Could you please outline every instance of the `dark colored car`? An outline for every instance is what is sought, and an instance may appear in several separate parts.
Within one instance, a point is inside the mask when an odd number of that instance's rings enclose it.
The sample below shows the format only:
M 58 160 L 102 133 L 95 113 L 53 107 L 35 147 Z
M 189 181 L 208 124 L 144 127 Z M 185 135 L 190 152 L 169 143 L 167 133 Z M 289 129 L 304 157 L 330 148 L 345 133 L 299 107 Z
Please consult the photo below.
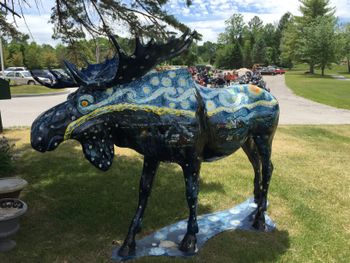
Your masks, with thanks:
M 264 67 L 260 69 L 260 74 L 263 75 L 274 75 L 276 74 L 275 69 L 276 68 L 268 67 Z

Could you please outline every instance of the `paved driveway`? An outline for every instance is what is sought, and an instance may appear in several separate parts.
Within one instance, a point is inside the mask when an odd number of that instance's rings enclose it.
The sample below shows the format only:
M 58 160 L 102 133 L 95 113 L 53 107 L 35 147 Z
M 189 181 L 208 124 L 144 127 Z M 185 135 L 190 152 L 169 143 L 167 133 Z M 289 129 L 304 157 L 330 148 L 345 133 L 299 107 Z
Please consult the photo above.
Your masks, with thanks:
M 277 75 L 275 76 L 263 76 L 266 82 L 271 91 L 279 101 L 281 113 L 280 114 L 280 124 L 350 124 L 350 110 L 339 109 L 312 101 L 295 95 L 285 84 L 285 75 Z M 349 86 L 349 93 L 350 91 L 350 84 Z
M 14 126 L 31 126 L 32 123 L 39 114 L 56 105 L 66 100 L 68 94 L 64 94 L 62 95 L 58 95 L 42 96 L 13 98 L 10 100 L 0 100 L 0 109 L 2 118 L 3 126 L 6 128 Z
M 294 95 L 286 86 L 284 80 L 284 75 L 279 75 L 275 76 L 263 76 L 272 92 L 277 98 L 279 100 L 281 111 L 280 120 L 280 124 L 350 124 L 350 111 L 338 109 L 311 101 Z M 57 95 L 34 97 L 14 98 L 10 100 L 0 100 L 0 109 L 2 117 L 3 125 L 6 128 L 14 126 L 30 126 L 36 117 L 41 113 L 57 104 L 66 100 L 67 94 L 62 95 Z

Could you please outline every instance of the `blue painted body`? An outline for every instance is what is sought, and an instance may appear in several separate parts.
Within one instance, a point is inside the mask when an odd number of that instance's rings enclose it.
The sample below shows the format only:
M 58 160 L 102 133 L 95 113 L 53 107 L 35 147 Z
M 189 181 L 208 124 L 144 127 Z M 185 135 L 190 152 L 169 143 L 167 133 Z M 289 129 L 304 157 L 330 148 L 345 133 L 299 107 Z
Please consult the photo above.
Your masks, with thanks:
M 251 133 L 256 133 L 269 127 L 273 128 L 278 120 L 279 109 L 277 101 L 269 92 L 252 85 L 236 85 L 220 89 L 213 89 L 200 86 L 194 82 L 186 67 L 181 69 L 158 72 L 151 72 L 138 80 L 124 85 L 119 85 L 105 90 L 95 91 L 79 91 L 71 95 L 68 100 L 76 112 L 69 118 L 74 120 L 65 132 L 66 139 L 73 138 L 84 142 L 84 139 L 89 139 L 90 144 L 83 148 L 86 156 L 95 166 L 104 170 L 109 168 L 113 159 L 113 155 L 102 154 L 109 149 L 100 150 L 100 145 L 93 146 L 101 137 L 100 133 L 106 128 L 111 130 L 110 134 L 104 135 L 106 141 L 121 147 L 130 147 L 142 154 L 164 161 L 183 162 L 188 158 L 188 151 L 202 151 L 195 153 L 205 161 L 211 161 L 229 155 L 241 147 Z M 96 119 L 100 119 L 105 125 L 96 124 Z M 88 101 L 88 106 L 82 106 L 82 101 Z M 123 108 L 112 108 L 121 104 Z M 149 107 L 149 111 L 143 111 L 145 107 Z M 87 116 L 94 116 L 90 120 Z M 98 132 L 99 136 L 93 135 Z M 93 145 L 92 149 L 88 148 Z M 111 134 L 113 138 L 109 138 Z

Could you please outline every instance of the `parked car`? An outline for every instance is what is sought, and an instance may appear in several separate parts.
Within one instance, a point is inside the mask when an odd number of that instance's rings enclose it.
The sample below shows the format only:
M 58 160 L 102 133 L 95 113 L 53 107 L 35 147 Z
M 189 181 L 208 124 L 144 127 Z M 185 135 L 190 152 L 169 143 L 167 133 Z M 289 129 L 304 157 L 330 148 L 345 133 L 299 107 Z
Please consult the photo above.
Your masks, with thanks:
M 33 85 L 38 84 L 34 79 L 30 73 L 29 71 L 11 71 L 7 73 L 6 72 L 4 78 L 7 80 L 9 80 L 11 84 L 16 85 Z
M 30 71 L 32 72 L 31 73 L 37 77 L 40 81 L 48 83 L 52 83 L 53 79 L 53 77 L 51 73 L 47 70 L 43 70 L 35 69 Z
M 260 70 L 260 74 L 263 75 L 275 75 L 276 73 L 275 74 L 275 69 L 271 67 L 262 67 Z
M 15 71 L 26 71 L 28 70 L 24 67 L 9 67 L 5 69 L 4 72 L 7 73 Z
M 280 68 L 276 68 L 275 70 L 275 74 L 285 74 L 286 71 L 284 69 Z
M 285 74 L 285 70 L 284 69 L 273 66 L 267 66 L 269 67 L 264 67 L 260 69 L 260 73 L 263 75 L 272 75 L 281 74 Z

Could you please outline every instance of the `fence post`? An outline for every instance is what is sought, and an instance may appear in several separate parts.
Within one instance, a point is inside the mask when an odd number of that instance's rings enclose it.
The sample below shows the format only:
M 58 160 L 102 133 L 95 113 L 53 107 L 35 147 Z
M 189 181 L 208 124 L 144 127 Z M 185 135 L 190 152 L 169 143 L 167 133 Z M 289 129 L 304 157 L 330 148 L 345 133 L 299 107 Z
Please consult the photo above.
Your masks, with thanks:
M 1 114 L 1 110 L 0 112 L 0 134 L 3 133 L 3 128 Z
M 0 78 L 0 100 L 7 99 L 11 99 L 11 95 L 10 91 L 9 82 L 4 79 Z M 3 127 L 1 115 L 1 110 L 0 113 L 0 133 L 4 132 L 3 131 Z

